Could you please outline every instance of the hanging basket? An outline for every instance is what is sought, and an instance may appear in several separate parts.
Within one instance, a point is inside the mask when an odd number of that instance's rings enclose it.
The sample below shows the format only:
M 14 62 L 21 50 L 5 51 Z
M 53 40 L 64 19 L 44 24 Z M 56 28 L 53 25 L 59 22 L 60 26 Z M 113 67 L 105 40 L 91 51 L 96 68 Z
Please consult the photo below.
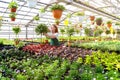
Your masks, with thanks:
M 30 8 L 34 8 L 36 6 L 37 2 L 37 0 L 27 0 L 28 7 Z
M 96 24 L 99 26 L 101 26 L 102 22 L 102 20 L 100 19 L 98 20 L 96 20 Z
M 96 16 L 90 16 L 90 21 L 94 21 L 95 17 Z
M 109 28 L 113 25 L 110 23 L 106 25 L 108 26 L 107 27 Z
M 17 8 L 11 8 L 11 12 L 16 12 Z
M 53 13 L 53 17 L 56 19 L 60 19 L 62 15 L 62 12 L 64 11 L 60 10 L 53 10 L 52 13 Z
M 11 21 L 15 21 L 16 18 L 11 18 Z

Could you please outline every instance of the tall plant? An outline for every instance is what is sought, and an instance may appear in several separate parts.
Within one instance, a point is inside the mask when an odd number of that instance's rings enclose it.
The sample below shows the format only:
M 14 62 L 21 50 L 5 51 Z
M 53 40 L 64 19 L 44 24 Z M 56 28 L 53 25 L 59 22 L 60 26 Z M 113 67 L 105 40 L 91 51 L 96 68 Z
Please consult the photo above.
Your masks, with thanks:
M 64 29 L 60 29 L 60 31 L 62 35 L 62 38 L 65 31 Z
M 69 26 L 66 30 L 67 35 L 69 36 L 69 40 L 71 40 L 71 36 L 73 35 L 75 31 L 74 28 L 70 27 Z
M 19 43 L 19 39 L 17 38 L 18 36 L 17 35 L 21 32 L 21 28 L 18 26 L 14 26 L 16 27 L 13 27 L 12 31 L 13 29 L 13 31 L 16 35 L 16 39 L 13 41 L 15 41 L 15 45 L 18 45 Z
M 16 27 L 12 27 L 14 28 L 12 29 L 15 34 L 16 34 L 16 39 L 18 35 L 21 31 L 21 28 L 18 26 L 14 26 Z
M 42 37 L 43 33 L 47 33 L 48 32 L 48 28 L 46 24 L 38 24 L 36 28 L 35 29 L 35 33 L 36 31 L 37 35 L 41 35 L 41 43 L 42 41 Z

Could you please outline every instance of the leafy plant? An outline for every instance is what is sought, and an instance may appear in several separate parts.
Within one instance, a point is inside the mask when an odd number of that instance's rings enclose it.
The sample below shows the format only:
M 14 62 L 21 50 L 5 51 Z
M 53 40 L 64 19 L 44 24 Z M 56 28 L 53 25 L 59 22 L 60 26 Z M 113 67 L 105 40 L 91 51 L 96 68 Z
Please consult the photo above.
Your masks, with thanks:
M 34 20 L 38 21 L 39 19 L 39 15 L 38 15 L 34 17 Z
M 86 14 L 83 12 L 78 12 L 74 14 L 77 16 L 84 16 Z
M 60 31 L 62 35 L 63 37 L 63 35 L 65 31 L 65 30 L 61 28 Z
M 60 10 L 64 11 L 65 9 L 66 8 L 62 5 L 57 4 L 53 5 L 52 4 L 51 11 L 56 10 Z
M 9 17 L 11 18 L 15 18 L 16 17 L 16 13 L 12 12 L 13 13 L 10 13 Z
M 107 24 L 112 24 L 112 21 L 107 21 Z
M 66 29 L 66 32 L 69 37 L 69 40 L 71 40 L 71 37 L 74 33 L 74 28 L 70 27 Z
M 48 31 L 48 27 L 44 24 L 40 24 L 36 26 L 38 27 L 35 28 L 35 32 L 38 34 L 36 35 L 40 35 L 41 33 L 41 40 L 42 42 L 42 37 L 43 33 L 47 33 Z
M 11 1 L 8 7 L 11 8 L 17 8 L 18 6 L 17 2 L 13 1 Z
M 16 37 L 17 39 L 17 35 L 21 32 L 21 28 L 18 26 L 14 26 L 12 29 L 16 35 Z

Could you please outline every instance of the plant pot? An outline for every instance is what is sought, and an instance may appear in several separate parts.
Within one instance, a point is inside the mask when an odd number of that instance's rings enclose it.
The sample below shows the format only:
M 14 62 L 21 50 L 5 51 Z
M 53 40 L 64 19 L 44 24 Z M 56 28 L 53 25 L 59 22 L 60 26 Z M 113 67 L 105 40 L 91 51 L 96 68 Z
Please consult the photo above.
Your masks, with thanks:
M 28 7 L 33 8 L 36 6 L 37 2 L 37 0 L 27 0 Z
M 62 12 L 64 11 L 60 10 L 53 10 L 52 13 L 53 13 L 53 17 L 56 19 L 60 19 L 62 15 Z
M 11 8 L 11 12 L 16 12 L 17 8 Z
M 93 21 L 94 21 L 95 17 L 96 16 L 90 16 L 90 20 Z
M 107 27 L 109 28 L 113 25 L 110 23 L 106 25 L 108 26 Z
M 96 24 L 99 26 L 102 24 L 102 20 L 96 20 Z
M 11 21 L 15 21 L 16 18 L 11 18 Z

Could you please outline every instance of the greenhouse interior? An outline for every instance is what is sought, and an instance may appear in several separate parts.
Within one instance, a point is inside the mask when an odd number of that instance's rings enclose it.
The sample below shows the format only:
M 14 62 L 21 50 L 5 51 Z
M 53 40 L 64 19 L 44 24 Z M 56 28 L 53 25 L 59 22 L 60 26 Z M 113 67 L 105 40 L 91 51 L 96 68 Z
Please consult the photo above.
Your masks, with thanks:
M 120 80 L 120 22 L 120 0 L 0 0 L 0 80 Z

